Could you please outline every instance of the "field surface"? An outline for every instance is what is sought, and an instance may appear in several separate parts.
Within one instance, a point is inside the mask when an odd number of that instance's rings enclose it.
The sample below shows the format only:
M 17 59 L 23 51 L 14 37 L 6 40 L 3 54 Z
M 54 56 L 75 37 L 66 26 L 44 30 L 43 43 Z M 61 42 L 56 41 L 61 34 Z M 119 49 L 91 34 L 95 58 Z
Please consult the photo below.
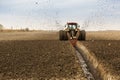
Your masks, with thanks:
M 89 40 L 120 40 L 120 31 L 88 31 L 87 34 L 86 39 Z
M 107 72 L 107 73 L 117 77 L 117 79 L 120 79 L 120 40 L 115 40 L 117 41 L 113 40 L 115 41 L 111 40 L 105 40 L 107 41 L 103 40 L 105 41 L 88 41 L 82 42 L 90 51 L 94 53 L 99 63 L 102 64 L 103 67 L 105 72 Z
M 74 50 L 68 41 L 59 41 L 58 36 L 59 38 L 59 36 L 58 32 L 44 31 L 39 31 L 35 32 L 0 32 L 0 80 L 13 79 L 20 79 L 39 80 L 43 80 L 48 79 L 55 80 L 65 80 L 63 79 L 72 80 L 77 80 L 75 79 L 82 80 L 86 80 L 82 70 L 78 61 Z M 99 61 L 104 65 L 107 71 L 117 75 L 119 76 L 120 72 L 120 54 L 119 56 L 120 50 L 120 31 L 103 31 L 99 32 L 87 32 L 87 40 L 82 42 L 91 52 L 94 52 Z
M 0 80 L 13 79 L 13 80 L 16 79 L 25 80 L 23 79 L 32 80 L 44 80 L 48 79 L 53 80 L 75 80 L 77 79 L 82 80 L 86 80 L 82 70 L 80 66 L 79 62 L 75 54 L 75 52 L 71 45 L 70 46 L 69 42 L 63 42 L 55 40 L 52 41 L 48 40 L 28 40 L 19 40 L 15 41 L 13 40 L 11 41 L 0 41 Z
M 104 72 L 105 72 L 113 76 L 118 80 L 120 79 L 120 31 L 93 31 L 95 32 L 90 31 L 92 32 L 87 32 L 87 41 L 83 41 L 82 43 L 88 48 L 89 52 L 90 50 L 93 54 L 94 52 L 94 54 L 98 60 L 98 62 L 102 65 L 104 69 L 103 68 Z

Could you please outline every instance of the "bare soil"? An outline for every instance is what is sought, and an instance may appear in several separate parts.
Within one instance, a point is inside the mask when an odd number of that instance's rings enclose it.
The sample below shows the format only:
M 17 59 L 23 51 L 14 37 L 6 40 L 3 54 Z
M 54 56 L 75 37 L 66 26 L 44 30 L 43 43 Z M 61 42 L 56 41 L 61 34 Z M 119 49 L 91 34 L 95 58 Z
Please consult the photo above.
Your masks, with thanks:
M 88 31 L 86 34 L 86 39 L 89 40 L 120 40 L 120 31 Z
M 72 80 L 77 79 L 83 80 L 85 79 L 82 71 L 79 65 L 74 51 L 69 42 L 63 42 L 57 40 L 59 40 L 59 36 L 58 32 L 44 31 L 40 31 L 36 32 L 0 32 L 0 76 L 0 80 L 13 79 L 27 79 L 40 80 L 51 79 L 55 80 L 56 79 L 60 80 L 67 79 L 67 80 L 74 79 Z M 115 74 L 119 76 L 120 72 L 120 54 L 119 56 L 120 50 L 120 41 L 116 41 L 116 40 L 120 40 L 120 31 L 99 31 L 97 32 L 87 32 L 87 41 L 83 41 L 82 43 L 90 50 L 95 53 L 95 54 L 100 62 L 103 63 L 103 64 L 108 72 L 110 71 L 113 74 Z
M 10 41 L 0 41 L 0 80 L 19 80 L 17 79 L 24 80 L 29 80 L 27 79 L 34 80 L 77 80 L 75 79 L 82 80 L 86 80 L 77 58 L 75 54 L 75 52 L 73 48 L 69 42 L 65 41 L 62 42 L 57 40 L 17 40 L 18 41 L 14 40 Z
M 118 80 L 120 79 L 120 40 L 108 40 L 104 41 L 106 40 L 102 41 L 97 41 L 99 40 L 95 41 L 91 40 L 92 41 L 86 41 L 82 42 L 90 51 L 94 53 L 97 58 L 97 60 L 98 60 L 101 65 L 102 63 L 102 65 L 104 68 L 106 72 L 110 73 L 110 74 L 115 76 L 118 77 Z

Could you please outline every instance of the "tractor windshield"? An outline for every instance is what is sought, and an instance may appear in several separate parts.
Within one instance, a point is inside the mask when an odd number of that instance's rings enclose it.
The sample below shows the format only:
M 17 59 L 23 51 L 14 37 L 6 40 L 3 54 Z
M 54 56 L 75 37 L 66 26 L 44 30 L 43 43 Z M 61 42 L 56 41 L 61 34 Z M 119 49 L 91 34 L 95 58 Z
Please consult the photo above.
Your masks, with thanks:
M 69 29 L 76 29 L 77 26 L 75 25 L 69 25 Z

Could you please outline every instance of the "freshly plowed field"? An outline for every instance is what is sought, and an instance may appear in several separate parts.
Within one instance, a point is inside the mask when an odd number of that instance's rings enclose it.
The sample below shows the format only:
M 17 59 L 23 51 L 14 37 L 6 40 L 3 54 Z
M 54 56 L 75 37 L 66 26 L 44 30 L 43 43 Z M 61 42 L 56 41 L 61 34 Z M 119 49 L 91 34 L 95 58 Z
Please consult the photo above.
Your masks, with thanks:
M 59 36 L 58 32 L 44 31 L 37 31 L 33 32 L 0 32 L 0 80 L 16 80 L 14 79 L 21 80 L 44 80 L 48 79 L 53 80 L 79 80 L 86 80 L 83 74 L 83 72 L 79 64 L 74 50 L 70 44 L 68 43 L 70 42 L 59 41 Z M 100 63 L 102 63 L 107 72 L 115 75 L 119 77 L 120 71 L 120 41 L 116 41 L 116 40 L 120 40 L 120 31 L 99 31 L 97 32 L 87 32 L 86 35 L 86 39 L 92 41 L 86 41 L 82 42 L 90 51 L 95 53 L 96 56 Z M 113 41 L 106 41 L 107 40 L 115 40 Z M 100 41 L 101 40 L 105 40 L 104 41 Z M 98 40 L 100 40 L 99 41 L 95 41 Z
M 86 80 L 77 58 L 74 50 L 71 45 L 67 41 L 63 42 L 55 40 L 50 41 L 46 40 L 42 41 L 36 40 L 18 40 L 16 41 L 0 41 L 0 80 L 16 80 L 14 79 L 21 80 Z
M 119 78 L 117 79 L 120 80 L 120 41 L 85 41 L 87 42 L 82 42 L 90 51 L 94 53 L 98 60 L 100 64 L 102 64 L 106 72 L 110 73 L 110 74 L 115 76 Z

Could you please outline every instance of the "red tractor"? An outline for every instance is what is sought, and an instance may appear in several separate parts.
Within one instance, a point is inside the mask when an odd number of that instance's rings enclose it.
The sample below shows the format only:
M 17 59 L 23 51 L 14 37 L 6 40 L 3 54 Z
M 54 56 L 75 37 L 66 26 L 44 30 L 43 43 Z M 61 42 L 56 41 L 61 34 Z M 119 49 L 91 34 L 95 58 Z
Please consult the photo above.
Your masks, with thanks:
M 59 33 L 59 39 L 62 40 L 69 40 L 74 39 L 81 40 L 85 40 L 86 36 L 86 34 L 85 30 L 81 30 L 79 29 L 80 27 L 77 23 L 73 22 L 70 22 L 65 25 L 65 29 L 64 30 L 60 30 Z

